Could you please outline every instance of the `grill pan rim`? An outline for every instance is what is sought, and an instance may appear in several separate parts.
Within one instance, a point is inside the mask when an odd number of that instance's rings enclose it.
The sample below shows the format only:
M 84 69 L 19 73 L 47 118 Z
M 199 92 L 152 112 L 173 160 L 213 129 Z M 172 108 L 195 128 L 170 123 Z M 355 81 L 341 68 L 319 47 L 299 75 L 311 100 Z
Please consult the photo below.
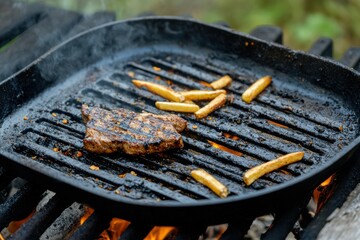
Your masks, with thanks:
M 219 205 L 250 200 L 254 198 L 258 198 L 270 194 L 275 194 L 280 191 L 299 185 L 305 181 L 309 180 L 320 173 L 328 172 L 334 168 L 336 163 L 346 156 L 360 144 L 360 137 L 358 137 L 353 140 L 345 147 L 321 166 L 314 169 L 309 172 L 290 181 L 253 192 L 247 193 L 243 196 L 235 196 L 224 199 L 201 200 L 193 203 L 189 203 L 169 202 L 167 201 L 155 203 L 148 203 L 123 200 L 120 202 L 136 206 L 140 205 L 146 207 L 158 208 L 163 207 L 193 207 L 211 205 L 215 204 Z M 46 57 L 68 43 L 76 39 L 80 36 L 88 34 L 102 28 L 118 24 L 140 21 L 155 20 L 180 21 L 184 21 L 191 22 L 209 27 L 218 29 L 252 40 L 263 43 L 276 48 L 285 50 L 289 53 L 299 55 L 307 56 L 313 59 L 318 59 L 334 66 L 339 67 L 351 72 L 356 78 L 360 79 L 360 73 L 351 68 L 333 60 L 301 51 L 293 50 L 279 44 L 265 41 L 251 36 L 247 34 L 242 33 L 226 28 L 209 24 L 206 24 L 196 20 L 185 19 L 180 17 L 140 17 L 142 18 L 137 18 L 104 24 L 79 34 L 53 48 L 38 59 L 23 69 L 8 78 L 0 84 L 1 85 L 5 84 L 11 80 L 20 73 L 44 60 L 46 61 Z M 110 198 L 106 195 L 99 195 L 98 192 L 89 191 L 90 189 L 83 186 L 75 186 L 75 184 L 69 184 L 73 187 L 78 188 L 103 198 L 105 197 L 116 201 L 116 199 Z M 5 157 L 2 152 L 1 155 Z

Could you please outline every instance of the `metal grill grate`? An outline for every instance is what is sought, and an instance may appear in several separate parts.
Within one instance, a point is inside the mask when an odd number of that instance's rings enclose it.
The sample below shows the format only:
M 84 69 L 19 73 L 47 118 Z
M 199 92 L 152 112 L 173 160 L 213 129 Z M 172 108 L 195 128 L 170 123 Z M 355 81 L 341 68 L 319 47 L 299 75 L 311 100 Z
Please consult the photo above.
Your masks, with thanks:
M 260 74 L 245 68 L 234 69 L 207 63 L 200 59 L 190 59 L 180 55 L 165 54 L 134 60 L 128 63 L 119 62 L 95 67 L 73 78 L 80 78 L 80 85 L 71 85 L 77 93 L 66 94 L 66 90 L 50 101 L 40 106 L 30 106 L 34 109 L 28 113 L 29 120 L 19 124 L 19 133 L 15 146 L 8 145 L 8 150 L 39 164 L 47 168 L 66 173 L 69 177 L 92 185 L 115 195 L 120 199 L 135 199 L 143 202 L 170 200 L 186 203 L 202 199 L 212 199 L 217 198 L 211 191 L 197 183 L 189 177 L 190 170 L 201 166 L 215 176 L 228 187 L 232 195 L 240 195 L 290 180 L 321 164 L 344 145 L 353 138 L 354 134 L 349 127 L 341 129 L 343 124 L 338 109 L 342 107 L 334 101 L 321 95 L 315 99 L 297 90 L 290 93 L 291 84 L 278 82 L 275 74 L 274 86 L 269 87 L 255 102 L 249 105 L 242 102 L 240 98 L 242 93 Z M 162 99 L 132 85 L 131 79 L 136 78 L 172 86 L 175 90 L 194 89 L 208 89 L 207 84 L 226 74 L 231 74 L 235 82 L 228 90 L 233 96 L 233 103 L 217 111 L 205 120 L 196 120 L 192 115 L 180 114 L 190 124 L 183 138 L 185 145 L 184 150 L 143 157 L 130 157 L 119 154 L 115 156 L 98 156 L 84 151 L 82 141 L 85 131 L 80 112 L 81 103 L 109 108 L 122 107 L 137 111 L 145 111 L 158 114 L 164 113 L 154 107 L 154 102 Z M 305 154 L 303 161 L 290 165 L 283 170 L 270 173 L 247 188 L 242 181 L 242 174 L 247 169 L 286 153 L 304 150 Z M 210 143 L 216 143 L 238 152 L 238 156 L 214 147 Z M 327 106 L 328 115 L 316 114 L 322 105 Z M 100 170 L 96 171 L 89 169 L 91 165 L 99 166 Z M 63 118 L 70 121 L 66 124 L 62 123 Z

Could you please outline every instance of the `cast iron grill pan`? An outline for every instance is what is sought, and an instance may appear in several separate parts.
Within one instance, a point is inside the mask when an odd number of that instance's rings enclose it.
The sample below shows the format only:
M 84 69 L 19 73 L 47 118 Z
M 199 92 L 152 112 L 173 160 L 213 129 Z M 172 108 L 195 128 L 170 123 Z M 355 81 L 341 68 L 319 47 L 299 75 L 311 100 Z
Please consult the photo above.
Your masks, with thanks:
M 356 72 L 327 60 L 292 51 L 278 45 L 266 42 L 224 29 L 184 19 L 155 17 L 108 24 L 85 33 L 59 46 L 19 73 L 2 84 L 3 95 L 1 104 L 9 107 L 2 109 L 1 148 L 2 161 L 21 172 L 25 177 L 39 179 L 58 191 L 65 191 L 71 196 L 127 219 L 170 224 L 201 221 L 205 223 L 225 222 L 240 216 L 256 214 L 274 210 L 292 202 L 301 194 L 315 186 L 333 170 L 348 158 L 359 142 L 358 134 L 359 101 L 356 97 L 356 91 L 359 87 L 359 76 Z M 199 89 L 209 89 L 209 83 L 226 74 L 232 75 L 234 82 L 227 90 L 234 100 L 202 121 L 189 114 L 178 114 L 189 122 L 188 130 L 183 135 L 185 149 L 146 156 L 131 157 L 124 154 L 98 155 L 83 150 L 85 126 L 82 122 L 80 108 L 83 103 L 108 109 L 125 108 L 138 112 L 144 111 L 159 114 L 165 114 L 154 107 L 154 103 L 161 98 L 133 85 L 131 79 L 141 79 L 169 86 L 176 90 Z M 305 156 L 302 161 L 266 175 L 249 186 L 245 186 L 241 177 L 247 169 L 287 153 L 304 150 Z M 192 179 L 189 172 L 197 168 L 204 168 L 227 186 L 232 194 L 226 199 L 219 199 L 215 194 Z M 273 83 L 252 104 L 246 104 L 241 99 L 241 94 L 252 82 L 265 75 L 272 75 Z M 97 166 L 100 170 L 91 170 L 91 165 Z M 227 148 L 222 151 L 219 146 Z

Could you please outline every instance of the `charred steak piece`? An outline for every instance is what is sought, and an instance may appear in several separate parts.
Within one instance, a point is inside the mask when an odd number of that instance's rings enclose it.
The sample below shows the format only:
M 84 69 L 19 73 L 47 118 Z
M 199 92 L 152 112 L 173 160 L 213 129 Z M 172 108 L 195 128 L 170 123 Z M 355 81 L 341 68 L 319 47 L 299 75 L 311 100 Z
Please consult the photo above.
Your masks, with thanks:
M 169 149 L 182 148 L 183 144 L 182 138 L 180 134 L 187 126 L 187 122 L 183 119 L 173 114 L 163 115 L 157 115 L 149 113 L 136 113 L 126 109 L 121 109 L 108 110 L 97 107 L 88 107 L 85 103 L 82 107 L 82 117 L 86 127 L 86 134 L 84 140 L 84 147 L 89 151 L 97 153 L 105 153 L 109 154 L 114 152 L 121 151 L 131 155 L 142 155 L 165 151 Z

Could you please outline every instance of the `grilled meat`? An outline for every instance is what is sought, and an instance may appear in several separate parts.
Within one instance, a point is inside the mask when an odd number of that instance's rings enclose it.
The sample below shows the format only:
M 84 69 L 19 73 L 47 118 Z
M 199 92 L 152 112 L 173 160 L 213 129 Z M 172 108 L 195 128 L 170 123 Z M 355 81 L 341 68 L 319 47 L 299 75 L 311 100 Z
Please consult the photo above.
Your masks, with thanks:
M 89 151 L 97 153 L 113 153 L 118 151 L 122 151 L 131 155 L 142 155 L 165 151 L 169 149 L 182 148 L 183 144 L 182 138 L 180 134 L 187 126 L 187 122 L 183 119 L 173 114 L 163 115 L 157 115 L 149 113 L 136 113 L 126 109 L 121 109 L 108 110 L 97 107 L 88 107 L 85 103 L 82 107 L 82 116 L 83 120 L 86 125 L 86 135 L 84 139 L 84 147 Z

